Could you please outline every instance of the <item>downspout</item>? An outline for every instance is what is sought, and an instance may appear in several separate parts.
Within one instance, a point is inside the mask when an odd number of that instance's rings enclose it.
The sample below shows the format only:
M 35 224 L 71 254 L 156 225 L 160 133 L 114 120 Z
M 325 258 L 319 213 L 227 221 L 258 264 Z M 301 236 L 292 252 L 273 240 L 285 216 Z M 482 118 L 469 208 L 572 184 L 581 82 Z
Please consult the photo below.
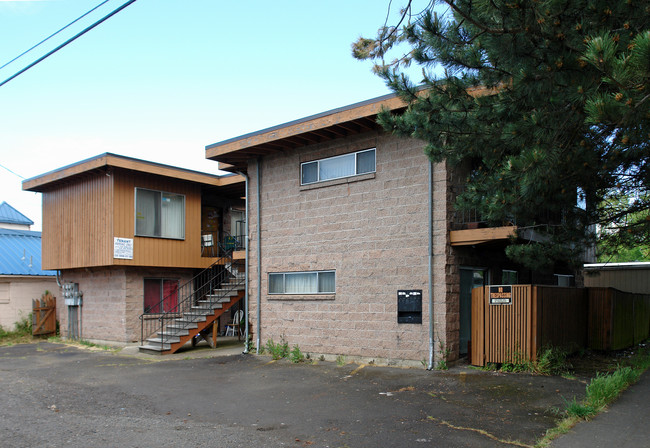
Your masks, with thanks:
M 433 162 L 429 159 L 428 178 L 428 278 L 429 300 L 428 308 L 429 310 L 429 361 L 427 370 L 432 370 L 434 367 L 434 313 L 433 286 L 433 202 Z
M 244 315 L 245 323 L 245 342 L 243 354 L 248 354 L 249 342 L 249 324 L 248 326 L 249 318 L 249 215 L 249 205 L 248 200 L 249 194 L 248 190 L 249 184 L 249 179 L 248 175 L 242 172 L 237 173 L 245 178 L 245 253 L 245 317 Z
M 256 351 L 258 355 L 260 353 L 261 337 L 260 331 L 261 331 L 261 278 L 262 275 L 261 270 L 261 191 L 261 157 L 258 156 L 256 166 L 256 203 L 257 244 L 257 274 L 258 278 L 257 293 L 257 320 L 256 343 Z

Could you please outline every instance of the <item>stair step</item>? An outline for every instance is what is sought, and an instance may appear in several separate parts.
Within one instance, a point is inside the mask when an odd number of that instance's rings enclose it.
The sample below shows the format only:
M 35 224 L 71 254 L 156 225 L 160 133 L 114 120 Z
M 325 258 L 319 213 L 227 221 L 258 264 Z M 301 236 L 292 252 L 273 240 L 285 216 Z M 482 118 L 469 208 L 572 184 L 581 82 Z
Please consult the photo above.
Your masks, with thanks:
M 171 338 L 180 337 L 189 335 L 189 329 L 185 328 L 176 328 L 172 329 L 168 325 L 167 330 L 164 334 L 167 339 Z
M 167 327 L 168 329 L 174 331 L 172 330 L 194 329 L 198 327 L 198 326 L 195 322 L 191 321 L 184 321 L 181 319 L 176 319 L 175 323 L 169 324 Z
M 213 290 L 213 294 L 210 294 L 210 296 L 224 296 L 222 295 L 236 296 L 239 292 L 230 288 L 229 289 L 225 289 L 221 288 L 222 289 L 215 289 Z
M 139 347 L 139 351 L 142 353 L 150 354 L 154 354 L 161 355 L 163 351 L 171 349 L 169 348 L 161 348 L 160 345 L 144 345 Z
M 204 309 L 210 311 L 216 309 L 220 309 L 223 307 L 223 303 L 221 302 L 207 301 L 202 300 L 198 302 L 196 306 L 192 307 L 194 309 Z
M 147 345 L 160 348 L 162 347 L 162 350 L 170 350 L 171 348 L 171 344 L 175 343 L 180 341 L 180 338 L 169 338 L 169 340 L 166 339 L 163 343 L 160 337 L 153 337 L 151 338 L 146 339 Z

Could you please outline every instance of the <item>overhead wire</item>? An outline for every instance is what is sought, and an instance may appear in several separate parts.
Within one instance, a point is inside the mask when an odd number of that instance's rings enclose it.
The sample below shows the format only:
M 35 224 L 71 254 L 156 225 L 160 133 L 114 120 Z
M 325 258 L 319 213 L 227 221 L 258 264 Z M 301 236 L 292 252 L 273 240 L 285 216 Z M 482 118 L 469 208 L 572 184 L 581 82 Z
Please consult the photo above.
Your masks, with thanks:
M 0 83 L 0 87 L 1 87 L 18 76 L 25 72 L 72 42 L 94 28 L 137 1 L 138 0 L 130 0 L 125 3 L 94 23 L 61 44 L 35 61 Z
M 4 68 L 20 58 L 31 51 L 47 41 L 69 27 L 94 11 L 111 0 L 105 0 L 99 4 L 79 17 L 58 30 L 36 44 L 30 48 L 6 63 L 0 67 L 0 70 Z

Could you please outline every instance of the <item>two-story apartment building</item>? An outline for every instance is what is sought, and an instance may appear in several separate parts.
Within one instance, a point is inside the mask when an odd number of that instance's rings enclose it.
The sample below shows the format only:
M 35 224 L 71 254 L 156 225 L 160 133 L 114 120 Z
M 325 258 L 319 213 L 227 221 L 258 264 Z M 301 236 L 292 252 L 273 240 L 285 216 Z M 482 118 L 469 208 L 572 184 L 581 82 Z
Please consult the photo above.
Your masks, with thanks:
M 424 153 L 425 142 L 386 134 L 376 122 L 376 115 L 383 107 L 398 113 L 406 106 L 392 94 L 206 146 L 206 158 L 218 161 L 221 169 L 247 173 L 250 235 L 249 290 L 250 317 L 257 347 L 271 338 L 299 345 L 304 352 L 380 361 L 407 360 L 418 366 L 423 359 L 430 367 L 441 358 L 452 360 L 468 352 L 471 321 L 471 288 L 481 285 L 524 282 L 553 283 L 555 276 L 529 272 L 506 258 L 503 250 L 518 229 L 511 223 L 489 229 L 478 218 L 465 219 L 455 212 L 453 204 L 464 178 L 444 163 L 432 164 Z
M 244 206 L 244 179 L 237 175 L 219 176 L 106 153 L 44 174 L 24 181 L 23 189 L 42 193 L 43 213 L 42 252 L 44 269 L 58 270 L 60 283 L 74 285 L 83 297 L 75 302 L 74 297 L 59 301 L 57 315 L 64 338 L 71 331 L 79 331 L 76 336 L 92 340 L 125 343 L 139 341 L 143 332 L 140 316 L 158 318 L 163 312 L 174 312 L 182 299 L 180 291 L 198 273 L 220 260 L 219 242 L 227 241 L 231 249 L 238 249 Z

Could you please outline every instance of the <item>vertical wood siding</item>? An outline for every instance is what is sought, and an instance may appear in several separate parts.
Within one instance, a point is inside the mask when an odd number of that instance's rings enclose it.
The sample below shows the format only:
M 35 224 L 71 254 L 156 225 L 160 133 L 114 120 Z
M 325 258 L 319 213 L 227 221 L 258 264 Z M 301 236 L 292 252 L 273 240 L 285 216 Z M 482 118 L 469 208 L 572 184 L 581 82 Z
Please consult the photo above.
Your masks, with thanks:
M 82 179 L 74 179 L 71 183 L 43 193 L 43 269 L 62 269 L 114 265 L 191 268 L 207 267 L 211 259 L 201 257 L 201 192 L 200 185 L 168 178 L 123 170 L 116 170 L 109 175 L 103 172 L 94 174 Z M 145 188 L 185 195 L 185 240 L 142 237 L 135 237 L 135 187 Z M 134 238 L 134 258 L 130 260 L 113 259 L 113 237 Z
M 43 269 L 53 269 L 106 265 L 112 261 L 112 228 L 110 211 L 112 207 L 112 177 L 102 174 L 80 179 L 73 183 L 61 186 L 54 190 L 43 193 L 43 228 L 42 237 Z
M 123 265 L 157 266 L 164 267 L 201 267 L 205 265 L 205 259 L 201 259 L 200 227 L 201 223 L 201 194 L 199 185 L 170 179 L 162 177 L 129 172 L 116 172 L 115 175 L 114 232 L 115 237 L 134 238 L 134 260 L 114 260 L 114 264 Z M 185 240 L 180 240 L 135 236 L 135 187 L 149 189 L 185 195 Z

